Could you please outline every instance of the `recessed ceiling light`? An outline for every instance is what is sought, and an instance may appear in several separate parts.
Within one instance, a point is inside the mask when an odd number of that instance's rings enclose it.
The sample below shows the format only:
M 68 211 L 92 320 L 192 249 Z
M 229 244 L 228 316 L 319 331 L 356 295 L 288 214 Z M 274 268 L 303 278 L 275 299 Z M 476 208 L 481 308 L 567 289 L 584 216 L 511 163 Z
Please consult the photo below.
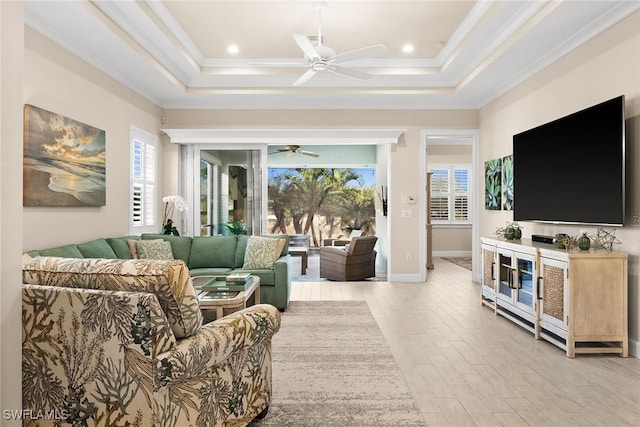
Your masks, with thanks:
M 237 54 L 239 51 L 238 45 L 232 44 L 227 47 L 227 52 L 230 54 Z
M 403 52 L 408 54 L 413 52 L 414 50 L 414 46 L 411 44 L 405 44 L 402 48 L 402 50 Z

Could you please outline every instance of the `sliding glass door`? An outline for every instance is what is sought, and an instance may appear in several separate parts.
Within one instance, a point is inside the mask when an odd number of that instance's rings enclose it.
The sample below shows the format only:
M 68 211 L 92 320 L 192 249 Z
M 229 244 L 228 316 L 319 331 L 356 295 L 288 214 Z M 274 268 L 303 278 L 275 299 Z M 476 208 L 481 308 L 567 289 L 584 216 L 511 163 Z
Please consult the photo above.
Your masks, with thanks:
M 197 145 L 183 146 L 181 153 L 184 167 L 183 180 L 185 192 L 193 210 L 188 216 L 186 227 L 190 234 L 199 236 L 241 234 L 263 234 L 265 220 L 262 194 L 266 189 L 261 175 L 263 159 L 266 155 L 266 149 L 246 147 L 222 147 L 218 145 L 213 148 Z

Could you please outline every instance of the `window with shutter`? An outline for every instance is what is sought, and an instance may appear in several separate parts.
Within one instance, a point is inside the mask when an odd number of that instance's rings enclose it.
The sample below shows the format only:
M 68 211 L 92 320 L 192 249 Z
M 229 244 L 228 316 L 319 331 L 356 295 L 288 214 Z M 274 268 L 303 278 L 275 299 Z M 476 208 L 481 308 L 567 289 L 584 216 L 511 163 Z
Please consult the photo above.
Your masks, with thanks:
M 429 166 L 429 171 L 433 173 L 431 180 L 431 218 L 433 223 L 451 224 L 456 223 L 469 223 L 471 218 L 470 207 L 470 178 L 471 164 L 441 165 L 434 165 Z
M 157 200 L 156 191 L 157 169 L 156 162 L 157 141 L 156 137 L 146 132 L 136 129 L 132 129 L 131 150 L 131 192 L 130 231 L 133 235 L 145 232 L 157 232 L 156 221 L 157 211 L 156 213 Z

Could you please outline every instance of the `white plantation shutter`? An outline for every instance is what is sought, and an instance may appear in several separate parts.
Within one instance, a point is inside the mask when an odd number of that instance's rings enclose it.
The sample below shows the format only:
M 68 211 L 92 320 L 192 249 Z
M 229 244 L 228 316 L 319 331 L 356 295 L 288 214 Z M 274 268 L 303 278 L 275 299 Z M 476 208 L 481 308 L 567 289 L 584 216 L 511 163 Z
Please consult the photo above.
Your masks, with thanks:
M 156 221 L 156 194 L 157 166 L 156 152 L 157 140 L 154 136 L 138 129 L 132 129 L 132 133 L 131 180 L 131 233 L 136 234 L 143 232 L 157 232 Z
M 454 221 L 467 221 L 470 219 L 469 212 L 469 168 L 455 168 L 454 166 L 453 173 L 454 180 L 453 180 L 454 210 Z
M 143 206 L 142 208 L 143 200 L 143 186 L 134 182 L 132 190 L 132 226 L 136 227 L 140 227 L 144 225 L 143 218 Z
M 432 220 L 443 220 L 445 221 L 449 219 L 449 171 L 446 169 L 432 169 L 433 174 L 431 178 L 431 216 Z
M 434 223 L 468 223 L 471 217 L 470 208 L 470 178 L 471 165 L 466 164 L 464 165 L 430 165 L 429 171 L 433 173 L 431 180 L 431 218 Z

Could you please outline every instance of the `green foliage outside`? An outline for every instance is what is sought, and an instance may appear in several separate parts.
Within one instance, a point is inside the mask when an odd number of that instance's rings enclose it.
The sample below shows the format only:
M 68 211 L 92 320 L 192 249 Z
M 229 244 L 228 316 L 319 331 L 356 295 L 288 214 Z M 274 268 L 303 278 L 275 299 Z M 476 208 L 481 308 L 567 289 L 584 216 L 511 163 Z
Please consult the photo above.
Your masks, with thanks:
M 371 186 L 364 186 L 364 179 L 357 169 L 345 168 L 297 168 L 271 170 L 268 185 L 268 204 L 269 214 L 275 217 L 275 222 L 271 223 L 270 234 L 307 234 L 311 236 L 312 245 L 319 246 L 323 238 L 346 236 L 353 229 L 361 229 L 365 235 L 375 235 L 375 188 Z

